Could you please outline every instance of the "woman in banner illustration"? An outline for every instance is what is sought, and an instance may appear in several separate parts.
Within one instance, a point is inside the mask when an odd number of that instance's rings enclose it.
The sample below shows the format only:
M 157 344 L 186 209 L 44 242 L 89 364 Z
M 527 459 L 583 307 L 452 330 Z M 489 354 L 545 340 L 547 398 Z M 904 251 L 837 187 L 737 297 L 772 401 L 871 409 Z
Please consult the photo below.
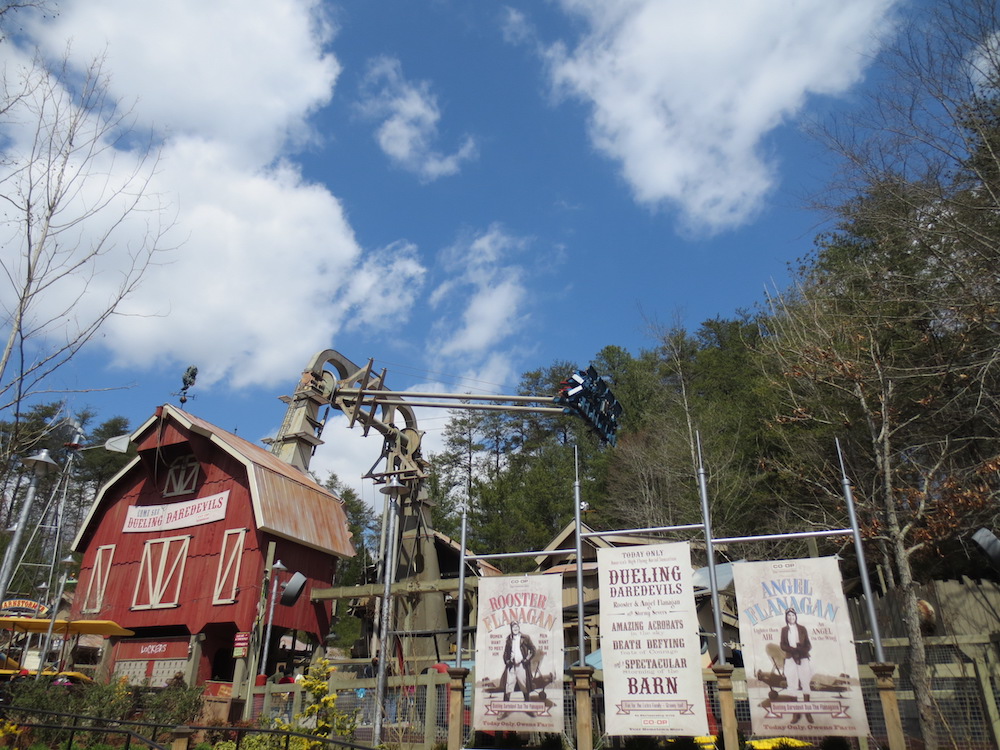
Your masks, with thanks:
M 796 700 L 808 701 L 813 670 L 810 655 L 812 647 L 806 628 L 797 622 L 797 612 L 790 607 L 785 613 L 785 624 L 780 633 L 780 648 L 785 653 L 784 672 L 787 683 L 787 690 L 795 695 Z M 794 723 L 800 718 L 800 714 L 794 714 L 790 723 Z M 806 720 L 812 723 L 812 715 L 806 714 Z
M 535 646 L 527 635 L 521 634 L 519 623 L 513 621 L 510 625 L 510 633 L 506 640 L 503 654 L 504 672 L 501 679 L 501 687 L 505 701 L 509 701 L 512 691 L 516 689 L 522 691 L 524 701 L 529 701 L 532 687 L 531 663 L 536 653 Z

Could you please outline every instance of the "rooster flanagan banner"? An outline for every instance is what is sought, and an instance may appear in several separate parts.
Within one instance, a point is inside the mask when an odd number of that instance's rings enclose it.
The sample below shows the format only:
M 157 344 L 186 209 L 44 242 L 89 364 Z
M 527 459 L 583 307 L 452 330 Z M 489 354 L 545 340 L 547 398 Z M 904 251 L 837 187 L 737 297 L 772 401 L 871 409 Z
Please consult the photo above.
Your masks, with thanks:
M 866 736 L 869 732 L 861 691 L 853 635 L 843 593 L 841 574 L 835 557 L 733 564 L 740 630 L 752 722 L 753 733 L 768 736 L 823 735 Z
M 538 575 L 522 577 L 486 577 L 480 579 L 477 635 L 474 728 L 484 730 L 563 732 L 563 662 L 562 575 Z
M 605 683 L 606 728 L 609 735 L 708 735 L 706 707 L 702 677 L 699 629 L 694 600 L 690 551 L 688 543 L 664 544 L 598 550 L 600 593 L 602 659 Z

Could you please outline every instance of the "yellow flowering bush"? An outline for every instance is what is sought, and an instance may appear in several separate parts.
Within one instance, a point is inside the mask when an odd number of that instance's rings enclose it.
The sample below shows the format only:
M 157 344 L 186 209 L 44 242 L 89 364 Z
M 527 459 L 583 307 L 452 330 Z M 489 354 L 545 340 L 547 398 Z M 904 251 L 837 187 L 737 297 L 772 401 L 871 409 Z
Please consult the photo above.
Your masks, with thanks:
M 2 719 L 0 722 L 0 741 L 5 745 L 12 744 L 23 731 L 23 728 L 10 720 Z
M 329 678 L 336 668 L 324 657 L 314 663 L 299 683 L 303 693 L 303 709 L 293 717 L 293 721 L 289 723 L 278 718 L 274 719 L 274 727 L 287 731 L 295 731 L 325 738 L 333 736 L 349 737 L 354 733 L 357 723 L 357 712 L 339 711 L 336 707 L 337 694 L 330 691 Z

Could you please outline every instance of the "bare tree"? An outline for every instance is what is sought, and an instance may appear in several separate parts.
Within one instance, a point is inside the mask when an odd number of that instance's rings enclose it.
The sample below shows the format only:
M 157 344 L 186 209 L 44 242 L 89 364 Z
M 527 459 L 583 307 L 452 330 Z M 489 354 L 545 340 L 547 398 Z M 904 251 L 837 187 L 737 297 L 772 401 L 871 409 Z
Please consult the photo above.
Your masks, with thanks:
M 800 447 L 808 430 L 855 435 L 855 467 L 866 507 L 869 537 L 878 544 L 904 602 L 903 615 L 910 644 L 911 674 L 926 746 L 936 748 L 935 714 L 914 592 L 925 550 L 962 532 L 965 522 L 993 505 L 998 495 L 1000 364 L 996 301 L 1000 298 L 1000 62 L 1000 10 L 994 0 L 943 0 L 917 9 L 881 61 L 880 81 L 863 107 L 823 128 L 819 134 L 843 168 L 824 203 L 840 221 L 840 231 L 822 241 L 799 290 L 775 302 L 767 342 L 781 366 L 776 370 L 788 396 L 783 425 Z
M 957 231 L 945 236 L 938 226 L 925 230 L 927 212 L 896 199 L 901 187 L 894 183 L 887 198 L 876 185 L 847 208 L 840 231 L 824 239 L 815 262 L 804 273 L 797 288 L 772 301 L 762 348 L 770 357 L 775 381 L 785 392 L 784 408 L 775 420 L 788 441 L 784 471 L 795 476 L 804 493 L 795 500 L 801 511 L 827 524 L 843 514 L 832 450 L 834 436 L 843 439 L 848 449 L 867 538 L 879 549 L 900 601 L 909 647 L 908 667 L 927 747 L 937 747 L 938 719 L 926 657 L 916 586 L 928 576 L 926 563 L 952 541 L 992 516 L 1000 489 L 995 465 L 1000 441 L 996 423 L 998 372 L 995 364 L 1000 332 L 959 278 L 976 275 L 966 267 L 965 241 Z M 993 284 L 992 300 L 1000 299 L 1000 283 L 980 275 L 980 285 Z M 940 193 L 934 210 L 947 214 L 948 193 Z M 940 248 L 946 243 L 955 249 L 944 268 Z
M 150 191 L 158 156 L 151 137 L 136 132 L 129 112 L 111 98 L 103 58 L 96 58 L 83 72 L 70 68 L 68 53 L 54 69 L 38 54 L 3 72 L 0 124 L 4 135 L 0 164 L 0 297 L 6 330 L 0 357 L 0 412 L 18 414 L 26 400 L 55 390 L 52 376 L 71 361 L 135 290 L 158 253 L 170 220 L 158 195 Z M 0 451 L 8 454 L 24 446 L 5 445 Z

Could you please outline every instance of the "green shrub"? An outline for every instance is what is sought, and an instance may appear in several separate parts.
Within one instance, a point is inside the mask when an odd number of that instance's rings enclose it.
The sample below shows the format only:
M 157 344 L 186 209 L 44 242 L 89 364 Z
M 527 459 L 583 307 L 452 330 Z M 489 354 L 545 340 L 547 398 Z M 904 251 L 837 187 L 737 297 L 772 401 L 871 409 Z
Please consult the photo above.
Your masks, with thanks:
M 192 688 L 171 686 L 146 693 L 142 704 L 144 720 L 157 724 L 180 725 L 193 723 L 201 712 L 203 705 L 202 696 L 203 688 L 199 687 Z

